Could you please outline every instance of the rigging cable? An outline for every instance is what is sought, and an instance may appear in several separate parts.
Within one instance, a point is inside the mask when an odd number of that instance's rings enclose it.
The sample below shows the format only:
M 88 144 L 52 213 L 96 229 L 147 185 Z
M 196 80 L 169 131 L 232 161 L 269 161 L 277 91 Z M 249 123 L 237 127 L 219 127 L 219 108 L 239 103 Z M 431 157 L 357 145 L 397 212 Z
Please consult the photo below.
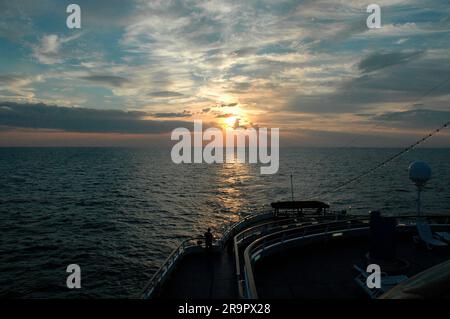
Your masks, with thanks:
M 415 100 L 408 104 L 409 105 L 414 105 L 421 101 L 427 96 L 437 89 L 441 87 L 447 83 L 449 80 L 450 82 L 450 76 L 443 81 L 432 87 L 426 91 Z M 356 142 L 360 137 L 361 139 L 361 135 L 357 135 L 357 136 L 350 140 L 351 141 L 342 147 L 348 147 L 352 144 Z M 382 125 L 381 121 L 380 123 L 376 124 L 372 129 L 376 128 Z
M 407 105 L 413 105 L 419 102 L 434 91 L 443 86 L 448 82 L 450 81 L 450 77 L 448 77 L 441 82 L 433 86 L 426 91 L 409 104 Z M 353 138 L 347 143 L 343 146 L 342 147 L 344 148 L 349 147 L 353 144 L 359 139 L 361 138 L 361 135 L 358 135 Z M 319 163 L 330 158 L 331 154 L 327 155 L 326 155 L 317 161 Z M 373 125 L 373 129 L 378 127 L 382 124 L 380 123 L 379 123 L 374 126 Z M 306 198 L 311 198 L 317 196 L 313 194 Z M 446 125 L 442 127 L 442 128 L 446 127 Z
M 384 161 L 375 166 L 352 178 L 342 183 L 330 191 L 320 193 L 312 196 L 307 199 L 310 199 L 314 197 L 323 195 L 327 193 L 332 193 L 337 191 L 372 173 L 382 167 L 398 158 L 404 154 L 410 151 L 433 136 L 438 133 L 442 130 L 450 125 L 450 121 L 445 123 L 438 128 L 433 131 L 419 140 L 405 148 L 401 151 L 390 157 Z

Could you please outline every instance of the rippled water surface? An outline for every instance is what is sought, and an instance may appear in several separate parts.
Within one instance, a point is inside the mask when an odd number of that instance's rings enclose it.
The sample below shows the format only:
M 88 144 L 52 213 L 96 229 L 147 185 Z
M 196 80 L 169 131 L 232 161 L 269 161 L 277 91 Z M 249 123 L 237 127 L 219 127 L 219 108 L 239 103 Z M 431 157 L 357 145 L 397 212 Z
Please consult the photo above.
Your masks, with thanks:
M 431 213 L 450 213 L 450 149 L 417 149 L 365 178 L 337 192 L 330 192 L 335 186 L 375 165 L 399 151 L 394 149 L 280 149 L 280 171 L 275 175 L 259 175 L 259 166 L 235 163 L 210 165 L 202 164 L 175 165 L 171 162 L 169 150 L 88 148 L 0 148 L 0 296 L 28 298 L 67 297 L 135 297 L 178 242 L 185 238 L 202 234 L 207 227 L 211 227 L 218 233 L 244 215 L 266 210 L 269 202 L 290 199 L 290 173 L 294 173 L 294 187 L 296 200 L 320 194 L 319 199 L 329 202 L 334 209 L 346 209 L 352 213 L 366 213 L 370 210 L 380 209 L 394 213 L 412 213 L 415 208 L 415 188 L 408 179 L 407 166 L 413 160 L 426 160 L 433 169 L 433 176 L 423 196 L 425 211 Z M 82 290 L 70 290 L 66 288 L 66 266 L 73 263 L 80 264 L 82 271 Z

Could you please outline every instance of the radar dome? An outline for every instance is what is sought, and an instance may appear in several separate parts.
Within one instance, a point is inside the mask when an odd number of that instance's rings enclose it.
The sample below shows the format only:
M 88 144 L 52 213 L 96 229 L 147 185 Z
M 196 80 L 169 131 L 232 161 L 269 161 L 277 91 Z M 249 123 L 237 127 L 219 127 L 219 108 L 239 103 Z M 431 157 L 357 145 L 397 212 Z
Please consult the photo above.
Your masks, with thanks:
M 414 161 L 409 167 L 409 177 L 416 185 L 420 186 L 425 184 L 431 177 L 431 170 L 430 166 L 426 163 L 422 161 Z

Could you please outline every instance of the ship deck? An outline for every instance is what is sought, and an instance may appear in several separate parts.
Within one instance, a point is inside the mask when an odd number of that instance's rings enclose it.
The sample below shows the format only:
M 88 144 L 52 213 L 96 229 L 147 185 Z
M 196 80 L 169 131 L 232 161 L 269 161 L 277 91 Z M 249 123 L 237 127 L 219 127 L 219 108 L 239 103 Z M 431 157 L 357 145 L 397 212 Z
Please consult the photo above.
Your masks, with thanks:
M 173 274 L 163 286 L 160 291 L 158 296 L 159 298 L 188 299 L 223 299 L 238 298 L 234 260 L 233 256 L 226 251 L 210 252 L 205 251 L 187 255 L 183 259 Z
M 343 240 L 284 250 L 277 253 L 256 263 L 254 268 L 255 280 L 259 298 L 345 298 L 357 298 L 366 296 L 353 280 L 355 276 L 352 265 L 367 265 L 366 256 L 368 249 L 368 238 L 351 239 Z M 411 236 L 406 236 L 397 242 L 397 257 L 409 262 L 410 266 L 403 274 L 410 277 L 424 270 L 450 259 L 449 249 L 435 250 L 429 250 L 414 245 Z
M 366 223 L 366 230 L 356 237 L 340 237 L 336 239 L 314 242 L 304 245 L 289 247 L 284 247 L 269 254 L 256 259 L 251 266 L 258 298 L 351 298 L 368 297 L 354 281 L 355 275 L 353 265 L 357 265 L 364 269 L 368 263 L 366 257 L 369 247 L 368 228 Z M 235 299 L 243 296 L 238 282 L 241 283 L 244 266 L 244 251 L 251 243 L 268 234 L 290 232 L 302 227 L 302 221 L 286 219 L 266 219 L 250 223 L 236 233 L 236 238 L 252 229 L 252 235 L 240 239 L 240 247 L 236 245 L 233 235 L 223 248 L 218 246 L 211 251 L 198 247 L 175 262 L 174 267 L 155 291 L 151 298 L 174 299 Z M 396 234 L 397 258 L 408 261 L 409 267 L 400 274 L 410 277 L 435 265 L 450 259 L 450 247 L 430 250 L 414 243 L 413 236 L 417 234 L 414 227 Z M 447 222 L 444 230 L 449 231 L 449 227 Z M 241 277 L 236 271 L 240 266 Z M 232 250 L 238 247 L 237 254 Z M 397 273 L 388 273 L 388 275 L 397 275 Z M 356 222 L 355 227 L 361 225 Z

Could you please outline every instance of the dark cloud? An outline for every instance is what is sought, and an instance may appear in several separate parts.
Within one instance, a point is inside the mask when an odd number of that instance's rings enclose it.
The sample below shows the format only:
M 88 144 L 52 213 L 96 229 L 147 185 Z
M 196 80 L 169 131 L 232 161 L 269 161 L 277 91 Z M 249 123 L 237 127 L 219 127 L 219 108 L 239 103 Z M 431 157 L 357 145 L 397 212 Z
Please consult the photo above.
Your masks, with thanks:
M 228 113 L 226 114 L 220 114 L 215 117 L 217 118 L 228 118 L 234 116 L 234 114 Z
M 4 98 L 26 98 L 26 96 L 22 94 L 17 92 L 13 92 L 9 90 L 1 90 L 0 88 L 0 96 L 2 96 Z
M 364 73 L 372 72 L 377 70 L 391 66 L 409 62 L 414 59 L 421 57 L 423 54 L 423 52 L 409 52 L 405 53 L 399 52 L 394 52 L 390 53 L 375 53 L 371 54 L 359 62 L 358 66 L 359 70 L 360 70 Z
M 43 2 L 38 4 L 32 0 L 27 3 L 23 1 L 0 1 L 0 10 L 1 14 L 0 25 L 0 38 L 4 38 L 14 42 L 19 42 L 20 39 L 33 33 L 33 23 L 29 13 L 40 12 L 40 5 L 45 6 L 47 1 L 44 0 Z M 35 11 L 26 12 L 27 6 L 30 9 L 35 9 Z
M 204 108 L 203 110 L 202 108 L 202 113 L 207 113 L 212 109 L 210 108 Z
M 236 57 L 243 57 L 250 56 L 254 54 L 258 51 L 258 48 L 254 47 L 244 47 L 246 48 L 241 48 L 232 52 L 231 55 L 231 56 Z
M 217 107 L 234 107 L 238 105 L 238 103 L 229 103 L 227 104 L 222 104 Z
M 307 41 L 311 43 L 311 47 L 320 52 L 333 52 L 339 45 L 348 41 L 353 35 L 362 33 L 367 30 L 366 15 L 362 14 L 347 20 L 344 28 L 337 33 L 333 33 L 328 35 L 323 35 L 325 34 L 319 32 L 314 38 L 315 41 Z M 314 25 L 322 25 L 325 29 L 333 25 L 329 18 L 322 19 L 318 19 L 314 20 Z
M 5 86 L 9 85 L 17 80 L 14 76 L 8 75 L 0 75 L 0 86 Z
M 431 110 L 425 109 L 417 109 L 413 110 L 399 112 L 389 112 L 381 114 L 382 115 L 373 116 L 372 119 L 377 122 L 390 125 L 397 127 L 418 128 L 435 128 L 445 123 L 450 121 L 450 111 Z
M 111 75 L 103 75 L 100 74 L 96 75 L 92 75 L 79 77 L 82 79 L 93 82 L 109 86 L 116 87 L 122 87 L 131 82 L 129 79 L 124 77 Z
M 160 91 L 156 92 L 152 92 L 148 94 L 149 96 L 156 97 L 180 97 L 184 95 L 182 94 L 177 92 L 171 91 Z
M 110 32 L 112 27 L 120 27 L 125 25 L 133 16 L 133 12 L 134 6 L 133 2 L 126 2 L 122 0 L 98 0 L 94 1 L 86 0 L 79 0 L 75 3 L 79 4 L 82 9 L 84 22 L 84 27 L 90 27 L 95 28 L 96 31 L 105 29 Z
M 354 133 L 342 131 L 331 131 L 304 129 L 297 129 L 295 130 L 291 130 L 289 135 L 280 140 L 280 147 L 295 147 L 300 145 L 306 147 L 315 147 L 319 146 L 324 147 L 341 147 L 345 148 L 350 147 L 403 147 L 410 144 L 412 140 L 411 135 L 407 134 L 389 134 L 389 132 L 369 132 L 371 131 Z M 447 145 L 445 142 L 433 139 L 426 145 L 440 147 Z M 303 141 L 299 142 L 299 136 L 301 136 Z
M 189 128 L 193 125 L 187 122 L 179 121 L 167 121 L 145 120 L 144 117 L 148 113 L 135 111 L 129 112 L 114 110 L 99 110 L 84 108 L 78 108 L 51 106 L 44 104 L 22 104 L 10 102 L 4 102 L 0 104 L 0 126 L 4 126 L 22 128 L 45 129 L 53 129 L 74 132 L 107 133 L 121 133 L 136 134 L 159 133 L 169 132 L 175 128 L 180 127 L 185 127 Z
M 19 82 L 23 80 L 26 80 L 27 77 L 19 75 L 7 74 L 3 75 L 0 75 L 0 86 L 9 86 Z
M 182 111 L 184 112 L 179 113 L 173 112 L 175 113 L 168 112 L 156 113 L 152 114 L 153 117 L 162 118 L 172 118 L 189 117 L 193 115 L 188 111 L 186 110 Z
M 252 86 L 253 85 L 249 82 L 234 82 L 236 83 L 232 83 L 232 93 L 236 93 L 238 94 L 244 91 L 248 91 Z
M 366 112 L 375 107 L 387 103 L 404 103 L 406 107 L 414 104 L 423 99 L 432 97 L 443 96 L 450 94 L 450 86 L 448 82 L 450 78 L 450 68 L 448 59 L 420 59 L 409 63 L 400 68 L 381 68 L 378 72 L 366 73 L 342 83 L 331 93 L 327 94 L 307 95 L 298 95 L 288 99 L 287 110 L 309 113 L 328 113 L 333 114 Z

